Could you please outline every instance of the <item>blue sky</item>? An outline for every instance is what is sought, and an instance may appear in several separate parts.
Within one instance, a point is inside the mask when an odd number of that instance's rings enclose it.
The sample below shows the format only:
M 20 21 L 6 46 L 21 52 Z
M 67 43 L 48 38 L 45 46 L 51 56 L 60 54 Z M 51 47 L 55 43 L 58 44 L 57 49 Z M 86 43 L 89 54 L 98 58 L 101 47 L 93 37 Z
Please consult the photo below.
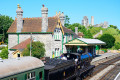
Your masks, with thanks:
M 94 16 L 94 24 L 98 24 L 105 21 L 108 21 L 109 24 L 116 25 L 120 30 L 120 0 L 1 0 L 0 3 L 0 14 L 5 15 L 7 15 L 15 19 L 16 14 L 17 4 L 20 4 L 21 8 L 22 8 L 24 13 L 23 12 L 23 17 L 41 17 L 41 12 L 42 4 L 44 4 L 48 9 L 49 10 L 48 15 L 50 17 L 55 15 L 57 10 L 58 13 L 59 11 L 64 12 L 64 14 L 69 16 L 70 20 L 70 23 L 81 23 L 81 21 L 83 18 L 83 16 L 88 16 L 89 20 L 90 23 L 91 19 L 91 16 Z

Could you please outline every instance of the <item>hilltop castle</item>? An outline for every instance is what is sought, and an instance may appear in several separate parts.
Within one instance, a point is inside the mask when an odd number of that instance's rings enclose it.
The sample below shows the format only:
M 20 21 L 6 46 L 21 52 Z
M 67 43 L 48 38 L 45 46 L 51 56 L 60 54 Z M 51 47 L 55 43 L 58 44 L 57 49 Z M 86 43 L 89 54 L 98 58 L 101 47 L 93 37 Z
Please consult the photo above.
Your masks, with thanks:
M 91 16 L 91 24 L 89 24 L 89 20 L 87 16 L 84 16 L 82 21 L 82 25 L 83 25 L 87 28 L 89 26 L 100 27 L 104 28 L 108 28 L 108 22 L 104 21 L 104 23 L 96 24 L 94 26 L 94 16 Z

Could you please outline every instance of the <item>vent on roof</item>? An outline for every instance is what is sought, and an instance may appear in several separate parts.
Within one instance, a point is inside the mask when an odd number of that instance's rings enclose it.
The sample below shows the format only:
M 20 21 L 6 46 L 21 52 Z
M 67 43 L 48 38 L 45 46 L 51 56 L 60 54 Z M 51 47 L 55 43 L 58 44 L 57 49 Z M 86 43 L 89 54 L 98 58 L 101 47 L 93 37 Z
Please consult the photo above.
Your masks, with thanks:
M 3 60 L 4 59 L 0 58 L 0 62 L 3 62 Z

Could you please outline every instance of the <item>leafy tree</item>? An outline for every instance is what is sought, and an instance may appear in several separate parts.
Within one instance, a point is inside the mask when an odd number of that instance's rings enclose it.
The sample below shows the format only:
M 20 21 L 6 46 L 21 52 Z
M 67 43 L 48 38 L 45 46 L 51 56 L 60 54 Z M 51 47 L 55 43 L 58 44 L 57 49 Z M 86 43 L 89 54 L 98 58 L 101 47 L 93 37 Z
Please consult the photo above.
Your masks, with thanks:
M 88 31 L 85 27 L 85 26 L 82 25 L 78 23 L 75 23 L 68 26 L 68 28 L 72 30 L 74 33 L 75 31 L 75 27 L 78 27 L 78 32 L 82 32 L 83 33 L 85 38 L 92 38 L 92 35 L 89 29 Z
M 105 34 L 118 35 L 119 34 L 118 30 L 110 27 L 110 28 L 105 29 L 103 32 Z
M 120 42 L 120 34 L 116 35 L 114 35 L 115 41 L 116 39 L 115 43 Z
M 114 46 L 116 50 L 117 49 L 120 49 L 120 42 L 116 42 Z
M 100 27 L 94 27 L 90 26 L 89 29 L 91 34 L 94 35 L 98 33 L 99 32 L 101 31 L 99 30 L 104 30 L 104 28 Z
M 67 14 L 65 17 L 65 27 L 68 27 L 70 25 L 70 21 L 69 21 L 70 19 Z
M 115 39 L 112 35 L 108 34 L 103 34 L 99 39 L 106 43 L 106 45 L 103 45 L 102 48 L 112 48 L 113 45 L 114 47 Z
M 90 30 L 87 31 L 83 34 L 85 35 L 84 38 L 93 38 L 92 34 L 91 34 Z
M 7 32 L 8 29 L 11 25 L 14 20 L 10 17 L 9 16 L 1 15 L 0 16 L 0 34 L 4 34 L 2 35 L 4 36 L 0 35 L 2 38 L 0 38 L 0 42 L 3 38 L 4 41 L 6 41 L 8 37 Z
M 117 29 L 117 26 L 112 25 L 108 25 L 112 28 Z
M 44 57 L 45 53 L 45 51 L 44 44 L 39 41 L 35 42 L 32 42 L 32 46 L 31 53 L 32 51 L 32 56 L 37 57 L 37 58 Z M 23 56 L 29 56 L 30 54 L 30 44 L 28 44 L 26 49 L 24 49 L 23 53 L 22 51 Z
M 0 57 L 3 59 L 7 59 L 8 57 L 8 52 L 9 54 L 8 49 L 8 47 L 6 47 L 3 49 L 2 50 L 0 54 Z

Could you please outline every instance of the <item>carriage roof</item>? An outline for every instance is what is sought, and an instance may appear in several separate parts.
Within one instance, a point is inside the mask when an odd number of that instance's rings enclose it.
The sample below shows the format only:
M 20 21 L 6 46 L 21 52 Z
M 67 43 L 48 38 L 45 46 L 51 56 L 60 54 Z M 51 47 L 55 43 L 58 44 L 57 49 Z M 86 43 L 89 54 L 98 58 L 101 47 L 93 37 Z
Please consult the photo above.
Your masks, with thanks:
M 0 61 L 0 78 L 1 78 L 12 75 L 22 72 L 33 69 L 41 67 L 45 66 L 44 65 L 44 64 L 41 60 L 34 57 L 20 57 L 22 58 L 14 59 L 6 59 L 2 61 Z

